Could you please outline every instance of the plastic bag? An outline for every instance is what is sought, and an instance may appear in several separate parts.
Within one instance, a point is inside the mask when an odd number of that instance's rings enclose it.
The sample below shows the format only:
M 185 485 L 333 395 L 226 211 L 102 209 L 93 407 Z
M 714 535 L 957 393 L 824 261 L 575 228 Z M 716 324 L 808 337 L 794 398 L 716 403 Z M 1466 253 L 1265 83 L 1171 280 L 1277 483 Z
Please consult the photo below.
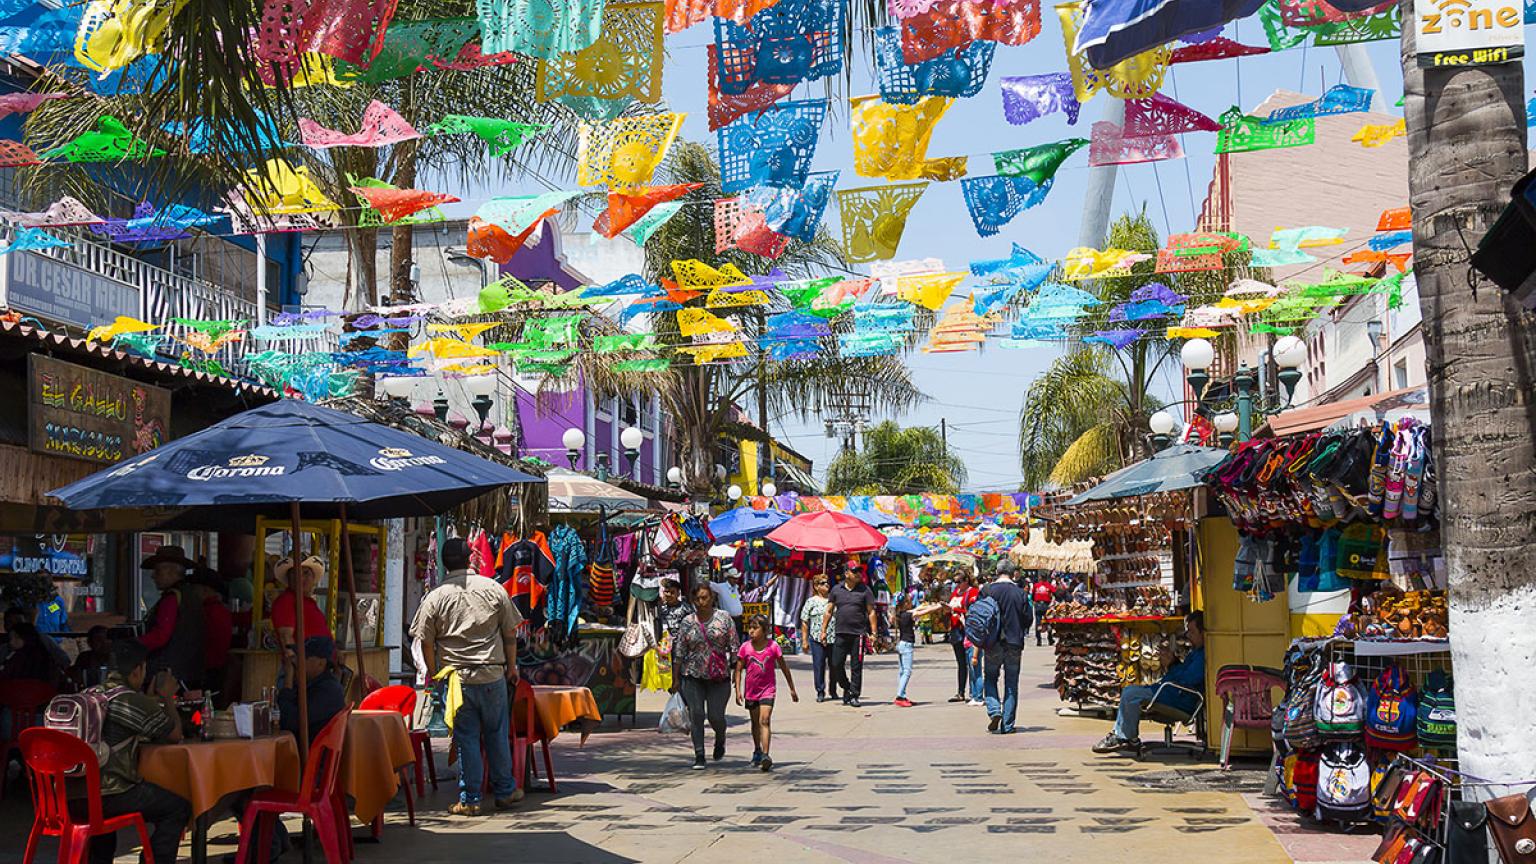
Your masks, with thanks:
M 682 698 L 680 693 L 673 693 L 669 699 L 662 713 L 658 726 L 658 731 L 662 733 L 675 732 L 690 732 L 690 724 L 688 710 Z

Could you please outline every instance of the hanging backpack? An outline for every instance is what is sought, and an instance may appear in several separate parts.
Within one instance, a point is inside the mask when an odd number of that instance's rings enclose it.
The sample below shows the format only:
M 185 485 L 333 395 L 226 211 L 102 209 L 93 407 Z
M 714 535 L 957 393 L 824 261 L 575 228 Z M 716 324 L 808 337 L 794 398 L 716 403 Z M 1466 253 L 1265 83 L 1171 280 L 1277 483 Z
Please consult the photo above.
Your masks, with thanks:
M 1315 709 L 1315 722 L 1319 735 L 1326 739 L 1355 738 L 1362 733 L 1364 726 L 1365 705 L 1360 689 L 1354 680 L 1354 672 L 1347 663 L 1341 661 L 1329 665 L 1324 674 L 1317 693 Z
M 984 650 L 997 645 L 1000 638 L 1000 608 L 996 600 L 988 596 L 982 596 L 970 605 L 965 618 L 964 636 L 973 645 Z
M 1320 820 L 1328 820 L 1348 823 L 1369 821 L 1372 810 L 1370 791 L 1371 771 L 1362 748 L 1347 742 L 1336 742 L 1329 745 L 1320 753 L 1316 786 L 1316 817 Z
M 1365 718 L 1365 739 L 1368 746 L 1382 750 L 1405 751 L 1415 746 L 1417 708 L 1414 690 L 1407 680 L 1400 666 L 1394 663 L 1386 667 L 1373 682 L 1367 695 Z
M 1305 665 L 1298 668 L 1288 689 L 1285 700 L 1286 710 L 1282 734 L 1288 746 L 1296 750 L 1311 750 L 1321 745 L 1322 738 L 1318 731 L 1315 717 L 1316 697 L 1322 678 L 1321 659 L 1315 655 L 1302 657 L 1298 662 Z
M 1319 773 L 1319 757 L 1317 752 L 1297 752 L 1291 774 L 1291 787 L 1294 796 L 1293 803 L 1297 810 L 1303 813 L 1312 813 L 1316 810 Z
M 1456 715 L 1452 678 L 1443 670 L 1437 669 L 1429 675 L 1419 695 L 1417 710 L 1417 737 L 1420 744 L 1426 747 L 1441 748 L 1451 748 L 1456 746 Z
M 131 692 L 128 687 L 112 687 L 94 687 L 79 693 L 54 696 L 48 705 L 42 723 L 44 728 L 67 733 L 83 741 L 95 752 L 99 767 L 104 766 L 113 749 L 103 740 L 109 703 L 112 699 Z M 67 772 L 68 776 L 77 777 L 84 776 L 86 770 L 82 764 Z

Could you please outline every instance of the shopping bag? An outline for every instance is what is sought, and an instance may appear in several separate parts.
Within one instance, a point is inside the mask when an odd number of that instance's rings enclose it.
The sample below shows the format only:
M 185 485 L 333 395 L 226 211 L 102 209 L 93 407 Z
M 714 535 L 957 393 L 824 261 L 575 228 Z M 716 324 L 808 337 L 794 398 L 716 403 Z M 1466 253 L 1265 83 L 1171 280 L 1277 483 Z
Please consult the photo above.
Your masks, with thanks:
M 690 732 L 690 727 L 688 710 L 682 698 L 680 693 L 673 693 L 669 699 L 662 713 L 657 730 L 662 733 L 675 732 Z

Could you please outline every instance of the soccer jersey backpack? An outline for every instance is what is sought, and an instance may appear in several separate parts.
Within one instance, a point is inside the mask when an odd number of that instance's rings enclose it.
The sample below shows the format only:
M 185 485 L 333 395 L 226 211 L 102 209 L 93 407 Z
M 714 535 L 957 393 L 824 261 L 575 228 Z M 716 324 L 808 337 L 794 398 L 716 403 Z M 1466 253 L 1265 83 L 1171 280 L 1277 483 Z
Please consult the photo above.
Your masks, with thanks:
M 1429 675 L 1419 696 L 1417 708 L 1417 736 L 1419 743 L 1427 747 L 1447 748 L 1456 746 L 1456 712 L 1451 677 L 1443 670 L 1437 669 Z
M 1361 735 L 1364 723 L 1365 707 L 1360 689 L 1354 680 L 1354 672 L 1347 663 L 1341 661 L 1330 664 L 1326 670 L 1318 689 L 1314 711 L 1317 731 L 1325 739 L 1352 738 Z
M 1366 698 L 1365 724 L 1365 738 L 1367 745 L 1381 750 L 1402 751 L 1409 750 L 1415 745 L 1417 708 L 1415 692 L 1407 680 L 1400 666 L 1394 663 L 1386 667 L 1372 683 Z
M 1316 722 L 1315 710 L 1322 674 L 1322 658 L 1314 653 L 1301 655 L 1297 660 L 1284 701 L 1285 715 L 1283 723 L 1283 736 L 1288 746 L 1296 750 L 1307 750 L 1316 748 L 1322 741 Z
M 1369 820 L 1372 812 L 1370 793 L 1371 770 L 1362 748 L 1350 742 L 1333 742 L 1320 752 L 1316 788 L 1316 815 L 1318 819 L 1345 822 L 1363 822 Z

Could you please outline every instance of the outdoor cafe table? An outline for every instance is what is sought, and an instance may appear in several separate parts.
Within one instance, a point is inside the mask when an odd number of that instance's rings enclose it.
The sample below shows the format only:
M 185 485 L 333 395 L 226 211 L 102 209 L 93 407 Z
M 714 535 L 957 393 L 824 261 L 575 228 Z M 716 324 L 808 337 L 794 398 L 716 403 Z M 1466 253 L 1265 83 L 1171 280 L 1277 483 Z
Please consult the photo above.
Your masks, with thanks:
M 399 789 L 399 770 L 416 762 L 408 730 L 403 715 L 393 711 L 354 710 L 350 716 L 339 779 L 343 792 L 354 799 L 353 814 L 361 824 L 369 825 L 380 815 Z
M 533 685 L 535 710 L 541 730 L 541 740 L 553 740 L 564 726 L 583 719 L 601 723 L 602 717 L 590 688 L 581 686 Z
M 296 790 L 300 784 L 301 770 L 298 748 L 292 734 L 284 734 L 253 739 L 190 740 L 175 744 L 143 746 L 140 751 L 139 768 L 143 778 L 190 801 L 194 817 L 192 844 L 193 860 L 199 863 L 206 860 L 207 831 L 217 805 L 230 794 L 269 787 Z

